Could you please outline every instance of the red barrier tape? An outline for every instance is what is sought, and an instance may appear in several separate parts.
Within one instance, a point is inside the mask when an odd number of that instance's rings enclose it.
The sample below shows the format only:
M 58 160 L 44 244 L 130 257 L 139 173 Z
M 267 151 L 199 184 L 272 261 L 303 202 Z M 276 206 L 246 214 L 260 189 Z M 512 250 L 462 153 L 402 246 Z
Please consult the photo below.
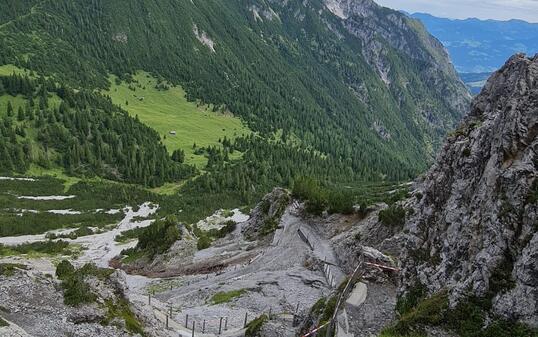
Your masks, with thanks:
M 316 328 L 308 333 L 302 336 L 303 337 L 307 337 L 312 335 L 321 329 L 329 324 L 329 322 L 321 326 Z

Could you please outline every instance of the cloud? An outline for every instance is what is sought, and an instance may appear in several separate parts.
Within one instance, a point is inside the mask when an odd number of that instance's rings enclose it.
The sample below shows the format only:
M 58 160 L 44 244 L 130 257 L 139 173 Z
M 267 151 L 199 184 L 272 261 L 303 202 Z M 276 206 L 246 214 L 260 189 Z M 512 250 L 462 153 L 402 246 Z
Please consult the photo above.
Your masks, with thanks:
M 461 19 L 476 17 L 482 19 L 495 19 L 499 20 L 520 19 L 532 22 L 538 22 L 538 0 L 439 0 L 373 0 L 384 6 L 408 11 L 409 12 L 424 12 L 432 14 L 436 16 Z

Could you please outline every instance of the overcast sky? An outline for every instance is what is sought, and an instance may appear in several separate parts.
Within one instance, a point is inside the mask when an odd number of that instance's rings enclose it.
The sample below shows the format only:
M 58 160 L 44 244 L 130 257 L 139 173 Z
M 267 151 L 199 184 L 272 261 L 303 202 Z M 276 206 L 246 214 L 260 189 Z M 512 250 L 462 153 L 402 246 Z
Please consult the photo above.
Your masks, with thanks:
M 520 19 L 537 23 L 538 21 L 538 0 L 373 0 L 382 5 L 391 8 L 407 11 L 411 13 L 418 12 L 425 12 L 440 17 L 464 19 L 464 18 L 475 17 L 482 19 L 495 19 L 499 20 Z

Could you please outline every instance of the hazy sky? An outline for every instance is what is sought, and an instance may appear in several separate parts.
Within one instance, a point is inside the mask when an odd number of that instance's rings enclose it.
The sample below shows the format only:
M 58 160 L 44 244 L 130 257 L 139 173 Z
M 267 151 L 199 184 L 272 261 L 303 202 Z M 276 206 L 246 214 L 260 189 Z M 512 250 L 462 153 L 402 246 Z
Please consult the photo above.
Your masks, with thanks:
M 538 0 L 373 0 L 382 5 L 391 8 L 404 10 L 410 12 L 426 12 L 441 17 L 464 19 L 464 18 L 475 17 L 482 19 L 495 19 L 499 20 L 520 19 L 532 22 L 538 22 Z

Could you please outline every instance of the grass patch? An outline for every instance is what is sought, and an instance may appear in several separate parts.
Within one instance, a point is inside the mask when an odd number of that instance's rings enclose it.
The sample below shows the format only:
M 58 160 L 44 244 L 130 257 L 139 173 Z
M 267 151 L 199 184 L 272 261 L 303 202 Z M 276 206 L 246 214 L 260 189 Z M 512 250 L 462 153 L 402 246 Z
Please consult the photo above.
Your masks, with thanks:
M 215 305 L 225 303 L 231 302 L 232 300 L 241 296 L 248 291 L 245 289 L 241 289 L 239 290 L 234 290 L 226 292 L 220 292 L 216 293 L 212 296 L 210 301 Z
M 0 327 L 5 327 L 10 325 L 4 320 L 0 317 Z
M 116 319 L 120 319 L 124 321 L 126 330 L 134 334 L 140 334 L 141 336 L 145 336 L 144 330 L 142 325 L 130 308 L 128 301 L 124 299 L 120 299 L 115 303 L 111 300 L 106 300 L 105 304 L 107 308 L 107 315 L 105 319 L 101 324 L 108 325 Z
M 180 149 L 186 152 L 185 160 L 186 164 L 193 164 L 200 168 L 205 167 L 207 160 L 204 156 L 195 154 L 194 143 L 199 147 L 206 147 L 219 145 L 219 139 L 227 138 L 232 139 L 251 132 L 242 123 L 240 119 L 227 114 L 214 112 L 207 107 L 197 107 L 196 103 L 188 102 L 185 96 L 185 92 L 179 87 L 173 87 L 167 84 L 159 89 L 155 88 L 159 83 L 154 77 L 144 72 L 140 72 L 133 76 L 134 82 L 129 84 L 125 82 L 118 83 L 115 77 L 110 78 L 112 84 L 110 90 L 106 94 L 110 96 L 115 104 L 119 105 L 133 116 L 138 116 L 141 121 L 154 129 L 160 134 L 164 144 L 170 152 Z M 175 131 L 177 135 L 171 135 L 170 131 Z
M 14 275 L 17 269 L 21 269 L 26 270 L 27 266 L 22 264 L 2 263 L 0 263 L 0 276 L 4 276 L 9 277 Z

